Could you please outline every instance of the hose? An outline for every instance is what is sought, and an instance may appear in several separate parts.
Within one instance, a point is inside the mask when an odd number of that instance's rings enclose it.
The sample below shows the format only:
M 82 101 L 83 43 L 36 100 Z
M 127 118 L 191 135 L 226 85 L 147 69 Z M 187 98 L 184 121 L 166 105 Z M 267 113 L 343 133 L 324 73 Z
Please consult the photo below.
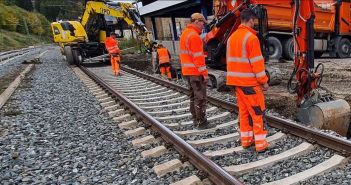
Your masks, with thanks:
M 325 64 L 319 63 L 315 69 L 314 73 L 317 73 L 319 68 L 320 67 L 321 67 L 320 74 L 319 72 L 319 77 L 317 81 L 317 87 L 320 88 L 320 85 L 322 81 L 323 78 L 324 68 L 325 70 L 324 65 Z

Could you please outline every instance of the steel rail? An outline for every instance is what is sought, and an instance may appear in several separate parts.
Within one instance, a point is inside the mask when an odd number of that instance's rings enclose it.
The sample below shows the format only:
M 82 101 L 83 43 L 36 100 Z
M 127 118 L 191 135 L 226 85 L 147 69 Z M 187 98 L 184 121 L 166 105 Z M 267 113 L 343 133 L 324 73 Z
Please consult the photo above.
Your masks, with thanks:
M 31 52 L 29 51 L 33 49 L 31 48 L 22 48 L 24 49 L 13 50 L 0 53 L 0 62 L 11 59 L 12 58 L 14 58 L 20 55 L 23 55 L 29 52 Z
M 321 145 L 340 152 L 344 155 L 351 155 L 351 142 L 347 140 L 334 136 L 324 133 L 318 130 L 294 123 L 294 122 L 270 115 L 266 115 L 266 119 L 269 126 L 283 130 L 285 132 L 290 133 L 297 136 L 305 139 L 312 143 L 317 143 Z M 186 88 L 168 81 L 160 79 L 144 73 L 139 72 L 139 71 L 122 66 L 121 69 L 125 71 L 154 82 L 161 85 L 171 88 L 175 90 L 189 95 L 190 91 Z M 234 112 L 238 113 L 238 107 L 236 104 L 219 99 L 214 97 L 208 96 L 207 99 L 210 103 L 228 110 Z
M 135 115 L 145 123 L 151 125 L 152 128 L 156 130 L 160 133 L 162 138 L 167 142 L 171 144 L 180 154 L 184 156 L 198 169 L 204 172 L 208 175 L 211 180 L 217 184 L 229 185 L 230 184 L 242 184 L 241 182 L 227 172 L 222 168 L 206 157 L 201 153 L 195 149 L 181 138 L 166 127 L 157 120 L 144 111 L 123 95 L 117 91 L 107 83 L 86 68 L 80 65 L 80 69 L 84 72 L 104 89 L 108 91 L 112 96 L 116 98 L 129 108 Z

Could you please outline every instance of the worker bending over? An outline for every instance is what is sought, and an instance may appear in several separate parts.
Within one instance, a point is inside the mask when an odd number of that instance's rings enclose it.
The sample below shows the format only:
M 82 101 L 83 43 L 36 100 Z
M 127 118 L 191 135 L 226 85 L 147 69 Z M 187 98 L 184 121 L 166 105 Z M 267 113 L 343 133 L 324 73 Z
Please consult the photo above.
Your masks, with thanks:
M 120 72 L 120 50 L 118 46 L 118 43 L 116 39 L 116 34 L 113 32 L 111 32 L 110 37 L 107 37 L 105 41 L 105 46 L 111 58 L 111 61 L 112 71 L 115 76 L 118 76 Z
M 191 22 L 183 31 L 180 38 L 180 59 L 181 63 L 182 73 L 188 81 L 190 88 L 190 111 L 192 115 L 194 123 L 199 129 L 205 129 L 214 127 L 216 125 L 211 125 L 207 122 L 206 115 L 206 88 L 209 77 L 208 76 L 208 71 L 205 65 L 205 59 L 203 51 L 203 43 L 200 35 L 205 26 L 206 22 L 205 18 L 202 14 L 198 13 L 191 14 Z
M 161 44 L 159 44 L 157 48 L 157 57 L 156 57 L 159 63 L 159 65 L 161 76 L 165 76 L 166 78 L 166 75 L 169 80 L 173 79 L 172 78 L 170 68 L 170 61 L 171 57 L 170 53 L 167 48 L 166 48 Z
M 247 148 L 255 143 L 256 151 L 260 152 L 266 150 L 268 146 L 268 144 L 265 139 L 267 134 L 264 121 L 265 112 L 264 91 L 268 90 L 268 78 L 265 72 L 264 59 L 261 52 L 260 43 L 255 30 L 253 29 L 254 25 L 255 13 L 248 9 L 242 11 L 240 19 L 241 19 L 241 24 L 238 28 L 229 38 L 227 42 L 227 79 L 226 83 L 229 85 L 235 86 L 235 90 L 237 98 L 237 102 L 239 107 L 239 117 L 241 141 L 242 147 Z

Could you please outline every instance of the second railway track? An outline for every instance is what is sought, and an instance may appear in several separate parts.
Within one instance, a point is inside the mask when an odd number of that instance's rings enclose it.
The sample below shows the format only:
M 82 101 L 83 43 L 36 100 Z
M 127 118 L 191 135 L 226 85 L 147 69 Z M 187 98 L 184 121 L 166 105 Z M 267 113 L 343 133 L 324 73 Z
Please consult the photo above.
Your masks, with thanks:
M 190 113 L 188 109 L 189 105 L 188 93 L 187 89 L 128 68 L 123 68 L 122 76 L 115 77 L 111 75 L 110 67 L 96 67 L 90 68 L 80 67 L 91 79 L 86 76 L 81 77 L 108 113 L 119 125 L 121 129 L 126 129 L 126 133 L 135 137 L 133 144 L 138 145 L 150 145 L 150 143 L 158 143 L 158 135 L 173 145 L 182 156 L 182 160 L 175 159 L 155 168 L 155 173 L 161 176 L 182 166 L 182 162 L 189 161 L 197 168 L 205 173 L 214 183 L 223 184 L 240 184 L 240 182 L 247 184 L 292 184 L 297 183 L 308 184 L 308 179 L 318 178 L 319 175 L 338 168 L 342 169 L 350 165 L 349 158 L 351 151 L 351 142 L 320 132 L 274 116 L 268 116 L 268 122 L 271 127 L 267 139 L 270 144 L 269 150 L 261 154 L 256 154 L 253 147 L 245 151 L 240 145 L 240 140 L 238 130 L 238 124 L 235 104 L 208 96 L 207 116 L 209 121 L 216 124 L 215 128 L 204 130 L 193 129 Z M 157 144 L 153 144 L 142 154 L 143 158 L 160 156 L 165 154 L 167 148 Z M 143 121 L 145 125 L 136 124 L 133 116 Z M 342 182 L 351 183 L 351 180 L 346 178 Z M 174 137 L 181 137 L 180 141 L 174 141 Z M 198 180 L 196 176 L 186 180 Z M 157 131 L 147 132 L 150 127 Z M 124 110 L 125 106 L 130 109 L 128 113 Z

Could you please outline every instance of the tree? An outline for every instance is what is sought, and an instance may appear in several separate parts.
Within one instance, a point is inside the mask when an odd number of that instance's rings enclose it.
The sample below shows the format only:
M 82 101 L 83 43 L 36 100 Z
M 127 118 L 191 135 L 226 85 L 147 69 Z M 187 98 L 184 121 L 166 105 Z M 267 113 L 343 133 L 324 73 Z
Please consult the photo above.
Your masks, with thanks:
M 15 3 L 16 5 L 28 11 L 33 11 L 33 6 L 31 0 L 16 0 Z
M 35 10 L 39 12 L 40 10 L 40 8 L 41 0 L 35 0 L 34 7 Z
M 33 6 L 31 0 L 0 0 L 0 1 L 5 2 L 6 5 L 15 5 L 22 8 L 23 9 L 27 10 L 28 11 L 33 11 Z
M 58 19 L 66 20 L 70 20 L 77 19 L 83 12 L 83 6 L 84 6 L 82 1 L 64 0 L 36 0 L 35 3 L 35 9 L 39 12 L 44 15 L 51 21 L 55 21 Z

